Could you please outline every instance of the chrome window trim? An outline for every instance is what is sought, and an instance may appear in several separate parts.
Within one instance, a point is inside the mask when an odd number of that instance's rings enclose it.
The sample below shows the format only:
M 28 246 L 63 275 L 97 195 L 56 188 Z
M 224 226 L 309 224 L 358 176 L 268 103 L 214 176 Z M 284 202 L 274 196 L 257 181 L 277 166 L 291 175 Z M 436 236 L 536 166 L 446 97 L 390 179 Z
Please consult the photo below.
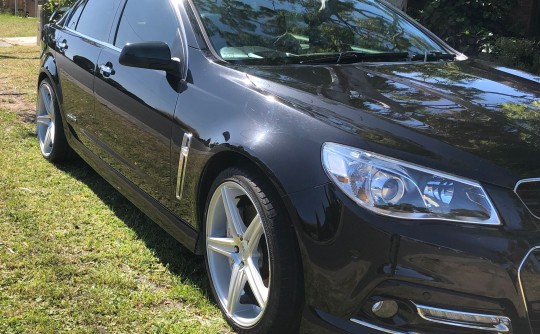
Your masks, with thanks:
M 539 182 L 540 184 L 540 178 L 531 178 L 527 179 L 524 179 L 517 182 L 515 187 L 514 188 L 514 192 L 518 197 L 523 204 L 532 215 L 536 218 L 540 219 L 540 217 L 533 213 L 522 199 L 520 195 L 518 194 L 517 190 L 519 187 L 521 185 L 525 183 L 532 183 Z
M 540 250 L 540 246 L 536 246 L 529 250 L 521 262 L 518 268 L 518 281 L 520 292 L 522 297 L 523 303 L 525 310 L 527 313 L 527 318 L 529 321 L 529 326 L 531 331 L 532 331 L 532 327 L 530 323 L 529 314 L 526 297 L 525 296 L 524 290 L 521 277 L 521 272 L 524 265 L 526 261 L 533 252 L 537 250 Z
M 380 327 L 379 326 L 368 323 L 355 318 L 351 318 L 350 321 L 365 327 L 386 333 L 391 334 L 415 334 L 412 332 L 401 332 L 388 329 Z
M 183 20 L 181 11 L 185 11 L 184 2 L 180 0 L 170 0 L 170 4 L 175 12 L 178 21 L 181 37 L 180 35 L 183 51 L 182 55 L 184 59 L 180 59 L 182 68 L 182 80 L 186 81 L 188 72 L 189 64 L 189 59 L 188 55 L 189 51 L 189 46 L 187 41 L 186 28 Z
M 192 133 L 185 133 L 182 142 L 180 150 L 177 179 L 176 191 L 175 192 L 176 199 L 180 200 L 182 199 L 184 184 L 186 170 L 188 157 L 192 139 Z
M 59 27 L 63 28 L 67 30 L 67 26 L 66 25 L 72 17 L 75 11 L 75 7 L 79 5 L 82 2 L 88 0 L 77 0 L 79 1 L 75 1 L 70 7 L 70 8 L 66 14 L 65 18 Z
M 79 37 L 84 38 L 97 44 L 101 45 L 101 46 L 109 48 L 118 52 L 119 52 L 123 51 L 121 49 L 107 42 L 104 42 L 91 37 L 66 27 L 64 27 L 64 29 Z
M 433 307 L 412 303 L 416 306 L 418 314 L 424 320 L 436 323 L 457 327 L 482 330 L 487 331 L 499 333 L 506 333 L 510 331 L 509 327 L 511 323 L 511 320 L 505 316 L 485 314 L 476 313 L 459 311 L 447 309 Z M 481 317 L 490 317 L 499 319 L 499 324 L 489 328 L 487 323 L 485 327 L 471 323 L 456 321 L 439 319 L 430 317 L 424 314 L 422 310 L 430 310 L 439 311 L 458 314 Z

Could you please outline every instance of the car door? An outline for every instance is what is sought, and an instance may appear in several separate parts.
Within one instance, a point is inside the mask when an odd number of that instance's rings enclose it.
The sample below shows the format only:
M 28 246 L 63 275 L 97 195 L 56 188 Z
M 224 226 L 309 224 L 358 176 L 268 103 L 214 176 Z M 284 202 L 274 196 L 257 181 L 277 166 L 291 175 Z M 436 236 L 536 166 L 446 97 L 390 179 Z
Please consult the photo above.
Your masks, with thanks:
M 94 99 L 93 95 L 94 77 L 96 71 L 98 58 L 103 48 L 103 44 L 108 41 L 111 27 L 120 0 L 109 1 L 97 0 L 82 0 L 77 3 L 70 13 L 70 17 L 63 28 L 58 30 L 55 37 L 56 60 L 62 88 L 62 105 L 66 121 L 70 124 L 70 128 L 74 135 L 87 145 L 91 144 L 84 134 L 86 123 L 94 109 Z
M 92 122 L 92 133 L 96 135 L 95 140 L 104 148 L 100 152 L 101 158 L 138 186 L 145 192 L 166 205 L 170 202 L 170 162 L 171 146 L 170 139 L 174 112 L 179 93 L 178 88 L 180 78 L 162 71 L 123 66 L 118 62 L 122 47 L 128 43 L 155 41 L 162 41 L 168 44 L 171 49 L 173 57 L 182 57 L 182 46 L 178 21 L 169 0 L 127 0 L 119 19 L 117 31 L 113 46 L 106 47 L 100 55 L 98 63 L 99 71 L 96 75 L 95 88 L 96 106 Z

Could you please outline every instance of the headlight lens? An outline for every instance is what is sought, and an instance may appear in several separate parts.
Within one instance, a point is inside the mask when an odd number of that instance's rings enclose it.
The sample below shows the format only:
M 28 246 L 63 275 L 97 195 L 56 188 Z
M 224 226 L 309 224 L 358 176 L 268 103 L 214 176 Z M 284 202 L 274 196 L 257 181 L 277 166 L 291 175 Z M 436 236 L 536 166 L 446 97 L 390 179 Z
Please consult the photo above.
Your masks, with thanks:
M 325 170 L 333 182 L 351 198 L 361 206 L 379 214 L 406 219 L 429 219 L 453 221 L 466 223 L 496 225 L 501 224 L 494 207 L 481 185 L 476 182 L 414 165 L 362 150 L 334 143 L 324 143 L 322 153 L 322 161 Z

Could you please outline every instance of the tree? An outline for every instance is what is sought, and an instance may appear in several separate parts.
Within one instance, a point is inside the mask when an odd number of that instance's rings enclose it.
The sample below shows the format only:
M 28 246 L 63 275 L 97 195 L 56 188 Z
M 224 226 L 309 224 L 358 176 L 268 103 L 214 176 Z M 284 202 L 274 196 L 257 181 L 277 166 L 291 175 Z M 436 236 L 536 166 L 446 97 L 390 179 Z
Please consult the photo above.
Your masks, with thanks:
M 43 7 L 46 12 L 48 16 L 58 9 L 58 8 L 71 6 L 76 0 L 55 0 L 53 1 L 49 1 L 44 4 Z
M 477 55 L 489 44 L 493 43 L 496 36 L 502 36 L 508 34 L 512 24 L 510 16 L 516 0 L 485 1 L 481 0 L 437 0 L 431 1 L 418 0 L 409 2 L 409 13 L 427 27 L 455 48 L 470 55 Z
M 388 2 L 390 3 L 401 10 L 406 11 L 407 7 L 407 0 L 389 0 Z

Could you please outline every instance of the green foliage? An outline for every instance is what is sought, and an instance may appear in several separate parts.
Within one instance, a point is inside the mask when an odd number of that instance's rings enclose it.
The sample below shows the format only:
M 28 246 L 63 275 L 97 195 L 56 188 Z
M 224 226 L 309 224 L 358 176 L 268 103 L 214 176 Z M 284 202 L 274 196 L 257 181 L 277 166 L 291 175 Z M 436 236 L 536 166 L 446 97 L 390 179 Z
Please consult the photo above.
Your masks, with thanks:
M 540 73 L 540 42 L 523 38 L 523 31 L 512 21 L 512 11 L 518 0 L 483 1 L 479 0 L 409 0 L 408 13 L 456 49 L 470 56 L 478 56 L 481 52 L 483 57 L 509 67 L 512 67 L 535 73 Z
M 517 68 L 536 73 L 540 73 L 540 42 L 531 40 L 518 38 L 500 37 L 494 43 L 491 51 L 493 56 L 495 56 L 497 61 L 503 65 Z
M 59 8 L 64 7 L 68 7 L 72 5 L 76 0 L 57 0 L 53 1 L 49 1 L 42 6 L 47 13 L 49 15 Z
M 511 24 L 510 13 L 517 0 L 499 0 L 495 1 L 473 0 L 435 0 L 426 2 L 420 1 L 412 2 L 410 13 L 412 15 L 423 24 L 451 45 L 460 51 L 473 55 L 480 53 L 484 47 L 492 42 L 495 36 L 507 34 Z

